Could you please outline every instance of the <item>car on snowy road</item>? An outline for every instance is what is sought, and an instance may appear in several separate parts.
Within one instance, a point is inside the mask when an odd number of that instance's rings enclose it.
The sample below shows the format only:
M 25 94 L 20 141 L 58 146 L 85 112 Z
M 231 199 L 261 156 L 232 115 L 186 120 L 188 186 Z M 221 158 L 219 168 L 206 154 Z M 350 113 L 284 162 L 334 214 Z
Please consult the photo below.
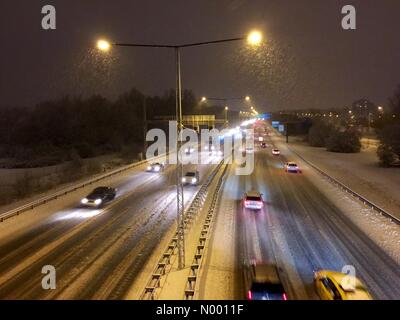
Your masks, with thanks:
M 262 196 L 262 194 L 257 191 L 249 191 L 244 194 L 243 201 L 244 208 L 254 210 L 260 210 L 263 208 L 264 204 Z
M 182 176 L 182 181 L 183 185 L 189 185 L 196 186 L 199 182 L 200 178 L 199 177 L 199 172 L 197 171 L 187 171 L 183 177 Z
M 278 149 L 272 149 L 272 154 L 278 156 L 276 155 L 280 155 L 280 150 Z
M 301 171 L 298 165 L 294 162 L 287 162 L 285 165 L 285 172 L 292 173 L 301 173 Z
M 162 163 L 156 162 L 158 163 L 153 163 L 148 166 L 146 171 L 151 172 L 159 172 L 164 170 L 165 169 L 165 165 Z
M 354 276 L 334 271 L 325 270 L 321 270 L 314 273 L 314 281 L 315 289 L 321 300 L 372 300 L 372 298 L 368 291 L 364 285 L 359 279 Z
M 94 189 L 91 193 L 81 200 L 81 205 L 87 207 L 99 207 L 103 205 L 108 202 L 113 201 L 116 196 L 117 189 L 109 187 L 103 186 Z
M 244 266 L 244 278 L 246 298 L 249 300 L 287 300 L 287 296 L 279 275 L 278 269 L 275 264 L 257 263 L 253 263 Z

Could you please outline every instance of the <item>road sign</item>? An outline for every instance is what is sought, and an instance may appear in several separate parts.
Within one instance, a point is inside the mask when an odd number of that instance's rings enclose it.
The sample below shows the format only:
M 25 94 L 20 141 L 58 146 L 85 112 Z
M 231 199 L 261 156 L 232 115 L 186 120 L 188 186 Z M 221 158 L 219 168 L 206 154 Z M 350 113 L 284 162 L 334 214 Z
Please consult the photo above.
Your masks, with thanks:
M 278 128 L 280 124 L 280 122 L 278 121 L 272 121 L 272 127 L 274 128 Z
M 282 133 L 285 132 L 285 126 L 283 125 L 279 125 L 278 127 L 278 131 Z
M 260 114 L 255 117 L 258 119 L 267 120 L 271 118 L 271 114 L 270 113 L 266 113 L 264 114 Z

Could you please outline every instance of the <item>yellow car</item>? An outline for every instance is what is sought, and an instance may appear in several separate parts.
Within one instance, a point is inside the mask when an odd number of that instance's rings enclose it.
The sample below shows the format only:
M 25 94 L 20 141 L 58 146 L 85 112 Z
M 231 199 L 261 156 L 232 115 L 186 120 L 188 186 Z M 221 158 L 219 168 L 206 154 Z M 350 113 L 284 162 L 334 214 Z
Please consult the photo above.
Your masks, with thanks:
M 314 283 L 317 293 L 322 300 L 372 300 L 371 296 L 361 281 L 357 278 L 353 276 L 338 272 L 326 270 L 321 270 L 314 273 Z

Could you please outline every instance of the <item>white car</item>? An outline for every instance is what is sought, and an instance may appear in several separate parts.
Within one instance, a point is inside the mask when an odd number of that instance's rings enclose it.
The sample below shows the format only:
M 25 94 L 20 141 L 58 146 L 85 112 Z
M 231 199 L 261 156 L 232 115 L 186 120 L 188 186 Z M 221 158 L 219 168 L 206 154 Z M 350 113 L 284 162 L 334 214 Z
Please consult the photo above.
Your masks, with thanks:
M 244 193 L 243 202 L 244 208 L 254 210 L 260 210 L 263 208 L 264 204 L 263 197 L 262 199 L 262 194 L 257 191 L 252 191 Z
M 301 171 L 298 165 L 294 162 L 287 162 L 285 165 L 285 172 L 301 173 Z
M 195 150 L 194 147 L 189 147 L 185 148 L 185 154 L 189 155 L 190 154 L 194 153 Z
M 280 155 L 280 150 L 278 149 L 272 149 L 272 154 L 275 155 Z
M 146 171 L 151 172 L 158 172 L 163 171 L 165 167 L 163 163 L 157 163 L 159 162 L 151 164 L 147 167 Z
M 199 172 L 197 171 L 189 171 L 191 172 L 186 172 L 186 173 L 182 178 L 182 183 L 185 185 L 191 185 L 196 186 L 199 182 Z

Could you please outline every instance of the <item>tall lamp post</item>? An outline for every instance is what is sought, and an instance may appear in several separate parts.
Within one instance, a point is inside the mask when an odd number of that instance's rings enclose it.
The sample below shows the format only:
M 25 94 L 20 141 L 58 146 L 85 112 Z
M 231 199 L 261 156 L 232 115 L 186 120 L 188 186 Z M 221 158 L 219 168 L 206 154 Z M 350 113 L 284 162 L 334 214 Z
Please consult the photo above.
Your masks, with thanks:
M 162 48 L 174 50 L 175 55 L 176 73 L 176 112 L 177 128 L 178 132 L 176 144 L 177 149 L 176 152 L 176 177 L 177 199 L 177 231 L 178 237 L 177 241 L 178 255 L 178 268 L 182 270 L 185 266 L 185 255 L 184 232 L 184 204 L 182 178 L 183 172 L 183 167 L 179 157 L 183 125 L 182 120 L 182 92 L 181 69 L 181 49 L 185 48 L 230 42 L 247 40 L 248 44 L 255 46 L 260 44 L 262 40 L 262 34 L 257 31 L 251 31 L 247 37 L 241 37 L 218 40 L 192 43 L 176 45 L 156 44 L 128 43 L 111 43 L 105 40 L 98 40 L 97 45 L 98 49 L 102 51 L 109 51 L 113 46 L 124 47 Z

